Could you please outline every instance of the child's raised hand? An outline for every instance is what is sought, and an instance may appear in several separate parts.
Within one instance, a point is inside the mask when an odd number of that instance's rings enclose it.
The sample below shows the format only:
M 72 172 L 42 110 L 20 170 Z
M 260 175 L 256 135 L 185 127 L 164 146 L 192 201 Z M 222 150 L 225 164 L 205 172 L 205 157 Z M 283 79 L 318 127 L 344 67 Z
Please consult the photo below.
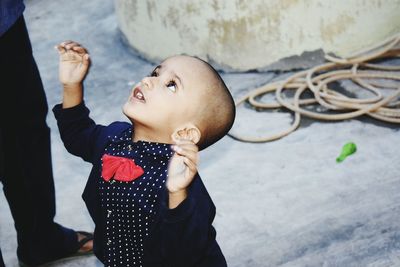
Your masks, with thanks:
M 88 71 L 90 63 L 89 55 L 86 49 L 76 42 L 72 41 L 65 41 L 54 47 L 58 50 L 60 58 L 59 65 L 59 76 L 60 82 L 64 85 L 73 85 L 81 83 L 84 79 Z
M 199 158 L 198 151 L 198 146 L 191 141 L 182 139 L 175 142 L 177 143 L 171 147 L 176 152 L 169 161 L 168 172 L 168 178 L 166 184 L 167 188 L 170 193 L 174 193 L 186 189 L 193 179 L 197 171 L 197 167 Z

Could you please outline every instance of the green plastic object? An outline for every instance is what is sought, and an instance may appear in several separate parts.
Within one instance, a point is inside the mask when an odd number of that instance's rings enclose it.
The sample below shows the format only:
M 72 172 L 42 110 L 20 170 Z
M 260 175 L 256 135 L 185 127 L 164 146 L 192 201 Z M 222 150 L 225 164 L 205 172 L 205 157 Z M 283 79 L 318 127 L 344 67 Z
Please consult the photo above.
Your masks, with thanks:
M 339 162 L 337 163 L 344 161 L 346 157 L 356 152 L 357 148 L 356 144 L 352 142 L 347 142 L 342 148 L 342 150 L 340 156 L 336 158 L 336 162 Z

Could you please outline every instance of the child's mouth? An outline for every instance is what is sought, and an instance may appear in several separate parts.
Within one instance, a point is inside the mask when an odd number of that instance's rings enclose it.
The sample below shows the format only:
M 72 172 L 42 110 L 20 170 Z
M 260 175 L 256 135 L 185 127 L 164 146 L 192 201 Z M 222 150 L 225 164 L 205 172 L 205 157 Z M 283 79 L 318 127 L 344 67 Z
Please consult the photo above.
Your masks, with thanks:
M 137 99 L 142 102 L 145 102 L 145 98 L 143 92 L 139 89 L 141 88 L 137 87 L 134 89 L 133 96 L 133 97 Z

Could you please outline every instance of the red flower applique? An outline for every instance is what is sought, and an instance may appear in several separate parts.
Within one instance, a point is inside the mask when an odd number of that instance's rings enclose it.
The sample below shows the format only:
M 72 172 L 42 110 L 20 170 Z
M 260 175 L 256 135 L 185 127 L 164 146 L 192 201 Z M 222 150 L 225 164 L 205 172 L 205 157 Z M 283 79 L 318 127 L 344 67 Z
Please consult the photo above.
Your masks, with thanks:
M 102 157 L 103 166 L 102 167 L 102 176 L 105 181 L 109 181 L 110 179 L 114 177 L 114 180 L 121 181 L 126 181 L 124 182 L 132 181 L 136 179 L 142 175 L 145 171 L 140 166 L 135 164 L 134 160 L 132 159 L 104 154 Z

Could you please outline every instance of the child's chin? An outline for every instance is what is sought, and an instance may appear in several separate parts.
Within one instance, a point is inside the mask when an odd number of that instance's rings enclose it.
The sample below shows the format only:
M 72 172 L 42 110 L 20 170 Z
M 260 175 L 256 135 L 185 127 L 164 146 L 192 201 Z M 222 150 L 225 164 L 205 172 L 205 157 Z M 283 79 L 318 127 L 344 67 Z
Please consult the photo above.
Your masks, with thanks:
M 129 105 L 124 105 L 122 109 L 122 113 L 131 121 L 133 122 L 135 120 L 140 120 L 140 116 L 136 113 L 138 112 L 131 106 Z
M 134 107 L 128 103 L 126 103 L 122 108 L 122 110 L 123 114 L 129 118 L 134 117 Z

